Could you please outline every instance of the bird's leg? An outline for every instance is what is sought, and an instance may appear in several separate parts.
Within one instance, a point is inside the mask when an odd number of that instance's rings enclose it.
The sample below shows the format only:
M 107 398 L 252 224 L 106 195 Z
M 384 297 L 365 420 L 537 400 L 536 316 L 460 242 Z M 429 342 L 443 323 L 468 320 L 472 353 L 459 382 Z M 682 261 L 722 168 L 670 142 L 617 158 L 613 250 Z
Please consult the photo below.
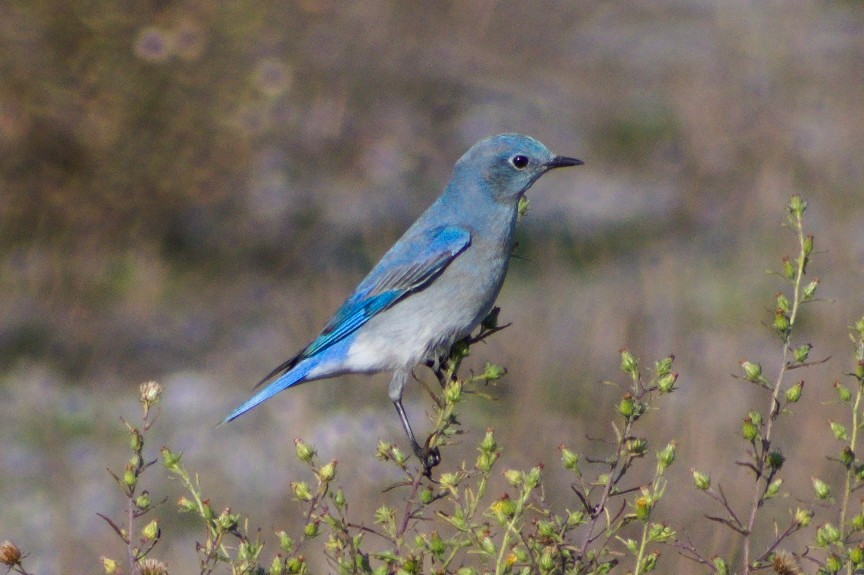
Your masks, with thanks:
M 401 370 L 394 373 L 389 385 L 388 394 L 398 413 L 402 424 L 410 443 L 413 452 L 423 464 L 425 474 L 429 475 L 431 469 L 440 463 L 440 453 L 437 447 L 429 447 L 428 443 L 423 447 L 420 446 L 416 439 L 401 401 L 403 391 L 410 371 L 408 370 Z

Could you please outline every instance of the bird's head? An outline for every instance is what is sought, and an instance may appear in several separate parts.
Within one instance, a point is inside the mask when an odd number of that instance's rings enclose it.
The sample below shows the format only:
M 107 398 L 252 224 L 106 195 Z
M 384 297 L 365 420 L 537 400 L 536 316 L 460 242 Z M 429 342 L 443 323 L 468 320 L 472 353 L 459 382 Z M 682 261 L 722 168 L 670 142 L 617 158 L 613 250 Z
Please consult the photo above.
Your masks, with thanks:
M 555 155 L 539 141 L 521 134 L 508 133 L 495 136 L 482 140 L 469 149 L 458 162 L 456 168 L 457 175 L 468 180 L 480 181 L 480 185 L 499 203 L 515 203 L 538 178 L 551 169 L 562 167 L 582 165 L 582 161 L 572 158 Z

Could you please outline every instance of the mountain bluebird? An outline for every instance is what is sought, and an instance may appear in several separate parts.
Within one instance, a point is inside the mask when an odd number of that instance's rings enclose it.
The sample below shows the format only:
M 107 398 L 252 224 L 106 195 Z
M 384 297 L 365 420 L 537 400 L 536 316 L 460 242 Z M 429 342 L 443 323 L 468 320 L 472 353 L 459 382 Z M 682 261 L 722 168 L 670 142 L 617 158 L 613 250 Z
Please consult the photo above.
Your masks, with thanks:
M 454 343 L 468 336 L 491 311 L 503 282 L 513 247 L 519 200 L 538 178 L 553 168 L 582 165 L 582 160 L 554 155 L 541 142 L 527 136 L 512 133 L 495 136 L 478 142 L 456 163 L 451 180 L 441 195 L 389 250 L 332 317 L 318 337 L 295 356 L 275 368 L 258 385 L 267 384 L 226 418 L 227 423 L 283 390 L 296 384 L 351 373 L 393 372 L 388 393 L 397 410 L 413 450 L 428 471 L 441 460 L 436 448 L 419 447 L 401 402 L 404 387 L 413 368 L 422 362 L 430 363 L 445 357 Z

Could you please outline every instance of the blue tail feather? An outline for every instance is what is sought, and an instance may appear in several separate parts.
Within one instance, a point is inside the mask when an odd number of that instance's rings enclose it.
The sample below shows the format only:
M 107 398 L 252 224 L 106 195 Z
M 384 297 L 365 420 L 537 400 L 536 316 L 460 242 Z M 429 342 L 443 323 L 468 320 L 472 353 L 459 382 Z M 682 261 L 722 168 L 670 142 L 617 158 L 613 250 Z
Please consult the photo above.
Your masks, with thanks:
M 278 393 L 298 383 L 302 383 L 309 372 L 317 362 L 303 362 L 267 385 L 261 389 L 249 399 L 230 414 L 222 423 L 230 422 Z

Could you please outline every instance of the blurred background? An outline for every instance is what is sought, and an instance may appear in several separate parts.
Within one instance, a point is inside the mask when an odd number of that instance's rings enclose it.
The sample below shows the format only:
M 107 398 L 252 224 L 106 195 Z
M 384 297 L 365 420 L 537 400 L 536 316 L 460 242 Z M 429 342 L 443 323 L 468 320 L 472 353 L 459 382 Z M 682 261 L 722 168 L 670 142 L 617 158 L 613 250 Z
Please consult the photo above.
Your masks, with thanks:
M 230 504 L 270 536 L 274 527 L 296 533 L 303 523 L 287 483 L 308 477 L 293 459 L 293 437 L 303 437 L 346 473 L 341 482 L 359 520 L 400 494 L 380 491 L 397 476 L 372 458 L 378 439 L 408 447 L 386 392 L 387 375 L 341 378 L 288 391 L 230 425 L 213 427 L 248 395 L 254 382 L 311 340 L 364 274 L 445 186 L 453 163 L 475 140 L 508 130 L 533 134 L 557 153 L 582 158 L 586 166 L 548 175 L 530 191 L 531 209 L 521 223 L 518 252 L 499 300 L 502 321 L 514 324 L 474 350 L 466 369 L 492 361 L 510 369 L 504 380 L 465 408 L 463 444 L 445 451 L 445 465 L 472 458 L 486 427 L 494 427 L 505 453 L 501 469 L 545 463 L 548 498 L 575 508 L 556 446 L 562 443 L 582 452 L 600 448 L 586 437 L 607 434 L 619 389 L 597 383 L 618 377 L 618 351 L 625 346 L 645 363 L 674 352 L 681 390 L 644 419 L 654 450 L 676 437 L 680 460 L 673 469 L 674 503 L 665 501 L 659 517 L 688 532 L 707 554 L 734 549 L 735 539 L 699 518 L 713 507 L 691 489 L 690 467 L 703 469 L 732 494 L 752 483 L 732 462 L 743 452 L 739 428 L 748 407 L 767 408 L 768 397 L 732 376 L 743 358 L 762 363 L 770 378 L 780 365 L 780 343 L 766 326 L 781 279 L 765 273 L 794 251 L 794 237 L 783 228 L 785 202 L 795 193 L 808 199 L 807 225 L 819 250 L 811 269 L 827 302 L 805 307 L 798 341 L 815 345 L 812 357 L 833 359 L 806 372 L 805 400 L 791 425 L 779 424 L 777 441 L 787 458 L 786 485 L 794 496 L 774 505 L 761 528 L 770 534 L 770 515 L 787 522 L 786 507 L 811 498 L 810 475 L 829 475 L 824 454 L 838 450 L 825 421 L 843 417 L 831 386 L 852 363 L 846 328 L 864 313 L 864 4 L 857 2 L 711 2 L 676 0 L 622 5 L 604 2 L 239 1 L 225 2 L 12 1 L 0 5 L 0 535 L 30 552 L 29 566 L 39 573 L 98 571 L 100 554 L 121 556 L 119 541 L 96 512 L 117 516 L 124 501 L 104 468 L 123 469 L 128 441 L 118 416 L 137 418 L 137 385 L 153 378 L 166 386 L 166 401 L 149 447 L 181 450 L 218 510 Z M 195 571 L 194 528 L 167 508 L 161 513 L 166 543 L 155 552 L 176 573 Z M 432 402 L 415 383 L 405 397 L 416 430 L 427 428 Z M 174 500 L 181 488 L 155 470 L 149 488 Z M 698 571 L 669 550 L 661 558 L 662 572 Z

